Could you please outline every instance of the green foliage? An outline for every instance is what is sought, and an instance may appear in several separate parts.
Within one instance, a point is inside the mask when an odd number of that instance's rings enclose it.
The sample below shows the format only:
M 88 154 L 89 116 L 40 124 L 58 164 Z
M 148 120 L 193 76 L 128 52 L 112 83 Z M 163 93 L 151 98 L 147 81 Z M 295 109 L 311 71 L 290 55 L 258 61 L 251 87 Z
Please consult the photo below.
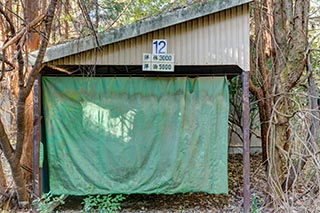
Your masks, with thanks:
M 258 208 L 258 199 L 256 195 L 254 193 L 251 198 L 251 211 L 249 212 L 254 213 L 259 213 Z
M 84 208 L 82 211 L 82 212 L 87 213 L 95 212 L 102 213 L 112 213 L 116 211 L 121 209 L 120 205 L 121 203 L 125 198 L 123 195 L 117 195 L 113 197 L 113 196 L 109 194 L 107 195 L 98 195 L 94 196 L 90 195 L 83 200 L 82 204 L 84 204 Z
M 64 202 L 65 195 L 55 196 L 52 195 L 51 192 L 43 194 L 41 197 L 40 197 L 34 200 L 33 199 L 32 205 L 36 206 L 37 207 L 36 210 L 41 213 L 52 213 L 55 207 L 59 206 L 57 205 L 62 205 L 66 202 Z
M 132 5 L 130 9 L 130 13 L 131 15 L 129 19 L 129 23 L 154 15 L 156 15 L 177 9 L 188 5 L 186 1 L 187 0 L 135 0 L 137 1 L 132 1 Z M 189 0 L 189 4 L 195 3 L 199 1 L 193 0 L 191 1 Z

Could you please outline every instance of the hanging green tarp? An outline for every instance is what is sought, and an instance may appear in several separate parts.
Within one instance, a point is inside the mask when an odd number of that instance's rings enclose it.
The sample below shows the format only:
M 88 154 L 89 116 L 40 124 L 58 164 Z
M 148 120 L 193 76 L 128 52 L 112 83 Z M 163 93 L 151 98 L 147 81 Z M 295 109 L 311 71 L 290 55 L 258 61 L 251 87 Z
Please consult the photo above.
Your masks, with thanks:
M 227 145 L 228 113 L 229 109 L 227 80 L 222 77 L 180 78 L 123 78 L 46 77 L 42 77 L 43 109 L 45 123 L 45 130 L 50 189 L 53 194 L 70 194 L 77 195 L 119 193 L 125 194 L 138 193 L 163 193 L 167 194 L 189 192 L 228 193 L 227 170 Z

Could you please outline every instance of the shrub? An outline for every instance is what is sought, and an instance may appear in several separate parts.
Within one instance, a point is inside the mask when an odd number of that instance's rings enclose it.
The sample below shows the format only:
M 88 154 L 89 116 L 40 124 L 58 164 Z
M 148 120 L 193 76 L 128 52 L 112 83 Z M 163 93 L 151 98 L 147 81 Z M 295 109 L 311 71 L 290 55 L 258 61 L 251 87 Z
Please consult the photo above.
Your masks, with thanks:
M 82 212 L 87 213 L 91 213 L 95 212 L 100 213 L 113 213 L 117 210 L 120 210 L 121 208 L 120 203 L 126 198 L 122 195 L 117 195 L 113 197 L 113 196 L 109 194 L 107 195 L 98 195 L 94 196 L 90 195 L 83 200 L 82 204 L 84 204 L 84 208 L 83 208 Z

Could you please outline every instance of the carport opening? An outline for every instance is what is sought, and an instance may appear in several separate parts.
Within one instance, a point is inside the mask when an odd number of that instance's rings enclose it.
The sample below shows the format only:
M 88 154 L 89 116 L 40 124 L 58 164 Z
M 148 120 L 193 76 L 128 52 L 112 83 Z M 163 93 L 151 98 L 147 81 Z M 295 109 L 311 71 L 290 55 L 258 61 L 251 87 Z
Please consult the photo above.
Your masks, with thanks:
M 227 81 L 225 75 L 230 72 L 229 78 L 241 70 L 238 66 L 205 66 L 177 67 L 174 74 L 166 73 L 144 73 L 136 66 L 64 66 L 62 67 L 45 67 L 42 78 L 42 140 L 44 149 L 42 187 L 43 192 L 51 191 L 55 194 L 71 194 L 76 195 L 116 193 L 130 194 L 135 193 L 161 193 L 168 194 L 184 192 L 228 193 L 227 179 L 228 121 L 229 105 Z

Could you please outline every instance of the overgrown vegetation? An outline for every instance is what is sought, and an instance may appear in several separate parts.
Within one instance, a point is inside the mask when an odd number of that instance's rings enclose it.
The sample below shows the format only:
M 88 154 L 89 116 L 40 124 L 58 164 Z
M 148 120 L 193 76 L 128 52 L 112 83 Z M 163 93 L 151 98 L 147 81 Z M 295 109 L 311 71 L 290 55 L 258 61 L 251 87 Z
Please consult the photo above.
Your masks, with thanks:
M 314 42 L 319 39 L 317 34 L 309 34 L 311 16 L 318 17 L 319 13 L 319 1 L 281 0 L 283 1 L 255 1 L 254 6 L 252 37 L 252 65 L 250 85 L 250 90 L 256 98 L 259 109 L 261 134 L 263 154 L 263 159 L 266 163 L 268 186 L 268 204 L 287 212 L 294 211 L 294 202 L 301 201 L 301 197 L 296 196 L 297 190 L 305 190 L 305 194 L 314 193 L 312 197 L 319 197 L 319 182 L 317 178 L 303 186 L 299 184 L 302 179 L 306 178 L 311 168 L 313 172 L 313 178 L 319 176 L 319 108 L 318 104 L 319 96 L 315 78 L 317 71 L 314 66 L 317 60 L 314 56 Z M 319 17 L 312 21 L 318 20 L 316 24 L 319 28 Z M 309 205 L 312 206 L 315 200 L 311 199 Z
M 107 195 L 98 195 L 94 196 L 90 195 L 84 199 L 82 203 L 84 206 L 82 212 L 85 213 L 91 213 L 95 212 L 100 213 L 113 213 L 117 210 L 121 210 L 121 202 L 126 198 L 122 195 L 116 195 L 114 196 L 109 194 Z
M 40 197 L 34 200 L 33 200 L 32 204 L 39 213 L 52 213 L 57 206 L 62 205 L 66 202 L 64 201 L 67 196 L 66 195 L 54 196 L 53 196 L 50 191 L 49 193 L 45 193 Z
M 113 213 L 121 209 L 121 203 L 126 199 L 122 194 L 117 195 L 113 195 L 109 194 L 107 195 L 90 195 L 84 198 L 82 202 L 83 208 L 80 212 L 87 213 Z M 65 201 L 68 196 L 66 195 L 53 195 L 50 191 L 49 193 L 45 193 L 40 197 L 33 200 L 32 205 L 35 210 L 40 213 L 45 213 L 60 212 L 54 209 L 61 206 L 62 210 L 65 203 Z
M 251 133 L 261 138 L 263 146 L 263 160 L 265 164 L 268 187 L 265 197 L 264 207 L 258 206 L 254 196 L 251 207 L 253 212 L 272 206 L 282 212 L 298 211 L 297 207 L 311 211 L 320 205 L 319 113 L 320 61 L 320 18 L 320 0 L 292 0 L 270 1 L 256 0 L 252 5 L 252 21 L 251 42 L 252 46 L 251 99 L 252 119 L 256 118 L 255 110 L 259 110 L 259 121 L 261 133 L 257 134 L 253 125 Z M 190 2 L 186 0 L 176 1 L 167 0 L 159 1 L 140 0 L 136 1 L 96 0 L 56 0 L 40 1 L 26 0 L 20 1 L 0 0 L 0 93 L 0 140 L 2 153 L 9 162 L 15 186 L 8 184 L 0 163 L 0 174 L 1 194 L 10 202 L 14 200 L 8 194 L 16 194 L 21 208 L 29 205 L 30 193 L 34 190 L 30 185 L 31 159 L 30 143 L 32 136 L 32 101 L 29 96 L 36 78 L 40 71 L 43 56 L 49 41 L 53 44 L 60 43 L 71 39 L 98 33 L 149 16 L 185 6 Z M 84 202 L 85 208 L 98 210 L 106 207 L 107 202 L 118 204 L 123 200 L 101 195 L 88 197 Z M 45 212 L 50 209 L 52 202 L 61 203 L 60 197 L 52 197 L 49 193 L 36 200 L 39 210 Z M 235 109 L 240 109 L 239 82 L 235 82 L 237 87 L 232 88 L 232 103 Z M 28 64 L 26 55 L 35 49 L 39 50 L 38 60 L 31 68 Z M 241 129 L 241 111 L 236 111 L 231 123 Z M 8 193 L 8 188 L 16 193 Z

